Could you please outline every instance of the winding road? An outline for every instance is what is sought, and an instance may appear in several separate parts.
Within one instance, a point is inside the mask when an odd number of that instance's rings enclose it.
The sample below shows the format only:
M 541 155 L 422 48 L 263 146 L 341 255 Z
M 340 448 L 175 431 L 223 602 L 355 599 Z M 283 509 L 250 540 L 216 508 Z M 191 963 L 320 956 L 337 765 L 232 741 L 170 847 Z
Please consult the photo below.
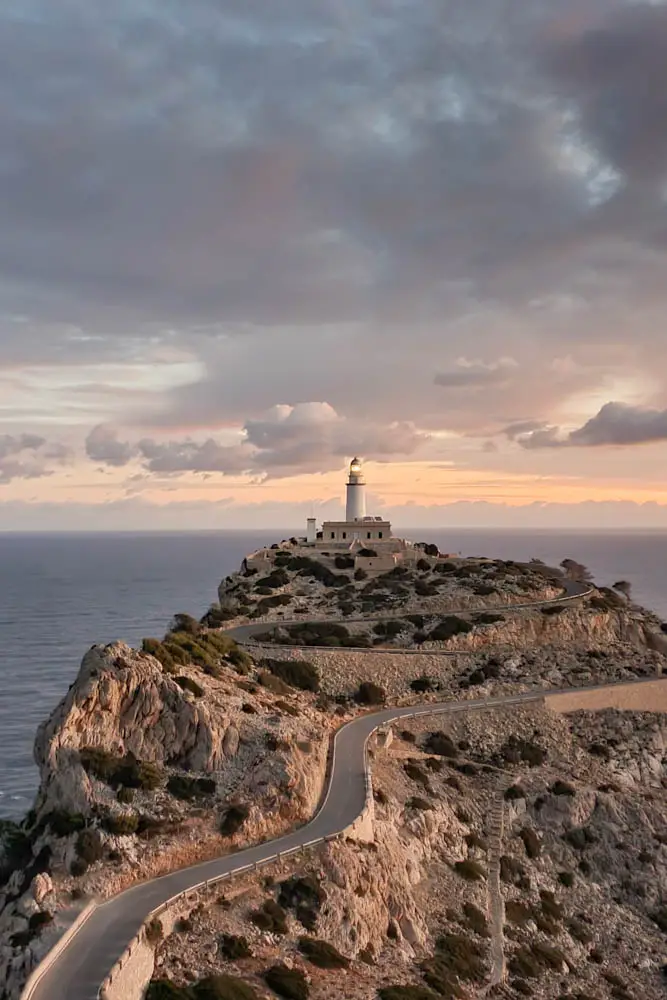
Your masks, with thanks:
M 44 972 L 38 982 L 22 995 L 25 1000 L 98 1000 L 101 984 L 151 912 L 175 896 L 208 880 L 218 880 L 241 867 L 260 865 L 275 859 L 277 853 L 293 852 L 326 838 L 332 838 L 351 825 L 363 812 L 366 801 L 366 748 L 369 738 L 377 728 L 402 718 L 443 715 L 539 702 L 544 695 L 559 693 L 553 688 L 533 690 L 519 694 L 387 709 L 363 715 L 342 726 L 334 737 L 329 782 L 325 798 L 313 819 L 305 825 L 275 840 L 187 868 L 135 886 L 96 907 L 89 918 L 50 964 L 48 955 L 43 964 Z M 508 612 L 519 607 L 537 607 L 583 596 L 591 590 L 587 585 L 569 583 L 562 598 L 494 609 L 476 609 Z M 252 635 L 239 636 L 236 629 L 235 638 L 248 642 Z M 581 690 L 593 690 L 611 685 L 595 685 Z M 266 622 L 255 627 L 266 630 Z M 367 652 L 384 652 L 375 648 Z

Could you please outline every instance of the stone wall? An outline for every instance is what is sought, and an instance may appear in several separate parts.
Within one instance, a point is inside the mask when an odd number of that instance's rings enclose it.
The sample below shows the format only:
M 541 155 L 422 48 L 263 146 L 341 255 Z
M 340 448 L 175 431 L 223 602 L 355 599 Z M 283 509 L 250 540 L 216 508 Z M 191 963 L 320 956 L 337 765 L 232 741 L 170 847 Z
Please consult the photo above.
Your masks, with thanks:
M 620 684 L 596 690 L 586 691 L 573 691 L 561 694 L 545 695 L 545 706 L 553 712 L 563 714 L 584 710 L 589 711 L 598 711 L 609 708 L 630 711 L 667 712 L 667 678 L 638 683 Z

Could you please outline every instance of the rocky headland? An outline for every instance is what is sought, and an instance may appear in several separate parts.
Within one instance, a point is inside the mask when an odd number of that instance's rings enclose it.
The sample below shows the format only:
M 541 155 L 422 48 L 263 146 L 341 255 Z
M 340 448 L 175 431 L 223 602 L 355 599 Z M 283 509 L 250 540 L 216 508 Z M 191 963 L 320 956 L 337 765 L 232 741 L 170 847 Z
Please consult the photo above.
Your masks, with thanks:
M 383 732 L 371 747 L 374 802 L 371 837 L 331 843 L 199 895 L 168 936 L 155 935 L 155 973 L 146 995 L 152 1000 L 249 1000 L 253 998 L 431 1000 L 438 997 L 529 996 L 568 1000 L 652 1000 L 665 995 L 667 954 L 667 695 L 647 695 L 646 711 L 577 710 L 577 689 L 661 677 L 667 648 L 660 620 L 614 589 L 591 585 L 584 597 L 562 601 L 564 574 L 539 564 L 441 557 L 428 545 L 414 566 L 376 574 L 357 571 L 344 554 L 305 559 L 286 542 L 273 549 L 272 565 L 264 575 L 245 566 L 221 583 L 218 602 L 199 621 L 179 613 L 163 638 L 147 638 L 139 650 L 118 644 L 90 649 L 72 686 L 38 733 L 34 747 L 41 782 L 33 810 L 20 824 L 3 823 L 0 915 L 0 996 L 16 1000 L 27 977 L 88 899 L 109 897 L 140 881 L 270 839 L 310 820 L 325 790 L 331 736 L 343 722 L 382 706 L 485 699 L 539 688 L 573 692 L 566 707 L 546 697 L 524 705 L 404 721 Z M 567 561 L 566 576 L 585 579 L 583 568 Z

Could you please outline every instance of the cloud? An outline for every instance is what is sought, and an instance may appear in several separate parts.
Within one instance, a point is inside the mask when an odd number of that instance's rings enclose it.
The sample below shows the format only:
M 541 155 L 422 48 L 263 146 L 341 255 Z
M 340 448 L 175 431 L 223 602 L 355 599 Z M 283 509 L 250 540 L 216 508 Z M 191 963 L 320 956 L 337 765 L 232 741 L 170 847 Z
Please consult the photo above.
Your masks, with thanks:
M 570 433 L 568 440 L 574 446 L 632 445 L 667 440 L 667 410 L 644 409 L 615 402 L 611 402 L 603 406 L 597 415 L 580 428 Z
M 32 434 L 8 435 L 0 435 L 0 486 L 18 479 L 39 479 L 51 474 L 54 466 L 66 463 L 70 457 L 69 449 L 57 443 L 50 443 L 40 436 Z
M 388 425 L 351 420 L 339 415 L 327 402 L 304 402 L 295 405 L 279 404 L 258 417 L 246 421 L 239 435 L 239 443 L 228 445 L 211 438 L 201 441 L 189 439 L 162 441 L 146 437 L 133 444 L 120 440 L 117 430 L 105 425 L 96 427 L 86 438 L 86 450 L 89 458 L 111 466 L 125 466 L 136 457 L 149 473 L 172 475 L 188 472 L 233 475 L 247 474 L 274 478 L 311 472 L 323 472 L 341 467 L 344 458 L 358 453 L 369 459 L 386 460 L 392 457 L 412 455 L 430 439 L 408 422 L 394 422 Z
M 506 433 L 526 449 L 578 447 L 625 446 L 653 443 L 667 440 L 667 410 L 647 409 L 617 402 L 609 402 L 603 406 L 596 415 L 579 428 L 565 434 L 556 426 L 533 425 L 529 422 L 507 429 Z
M 127 465 L 132 459 L 135 453 L 135 448 L 128 442 L 121 441 L 116 430 L 108 425 L 97 425 L 88 435 L 85 442 L 86 454 L 91 460 L 115 467 L 121 467 Z
M 434 381 L 438 385 L 448 388 L 463 388 L 482 387 L 492 384 L 506 383 L 519 366 L 513 358 L 501 358 L 492 363 L 472 362 L 465 359 L 460 359 L 454 368 L 437 374 Z

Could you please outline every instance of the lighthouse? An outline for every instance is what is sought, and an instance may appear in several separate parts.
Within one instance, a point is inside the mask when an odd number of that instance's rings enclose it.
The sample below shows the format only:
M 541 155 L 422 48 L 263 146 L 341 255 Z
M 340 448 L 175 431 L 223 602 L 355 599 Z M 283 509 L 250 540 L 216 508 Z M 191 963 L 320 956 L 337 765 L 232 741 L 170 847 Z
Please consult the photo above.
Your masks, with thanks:
M 365 492 L 365 480 L 361 468 L 361 462 L 356 456 L 350 464 L 349 475 L 347 483 L 346 512 L 346 521 L 350 522 L 362 520 L 366 515 Z

